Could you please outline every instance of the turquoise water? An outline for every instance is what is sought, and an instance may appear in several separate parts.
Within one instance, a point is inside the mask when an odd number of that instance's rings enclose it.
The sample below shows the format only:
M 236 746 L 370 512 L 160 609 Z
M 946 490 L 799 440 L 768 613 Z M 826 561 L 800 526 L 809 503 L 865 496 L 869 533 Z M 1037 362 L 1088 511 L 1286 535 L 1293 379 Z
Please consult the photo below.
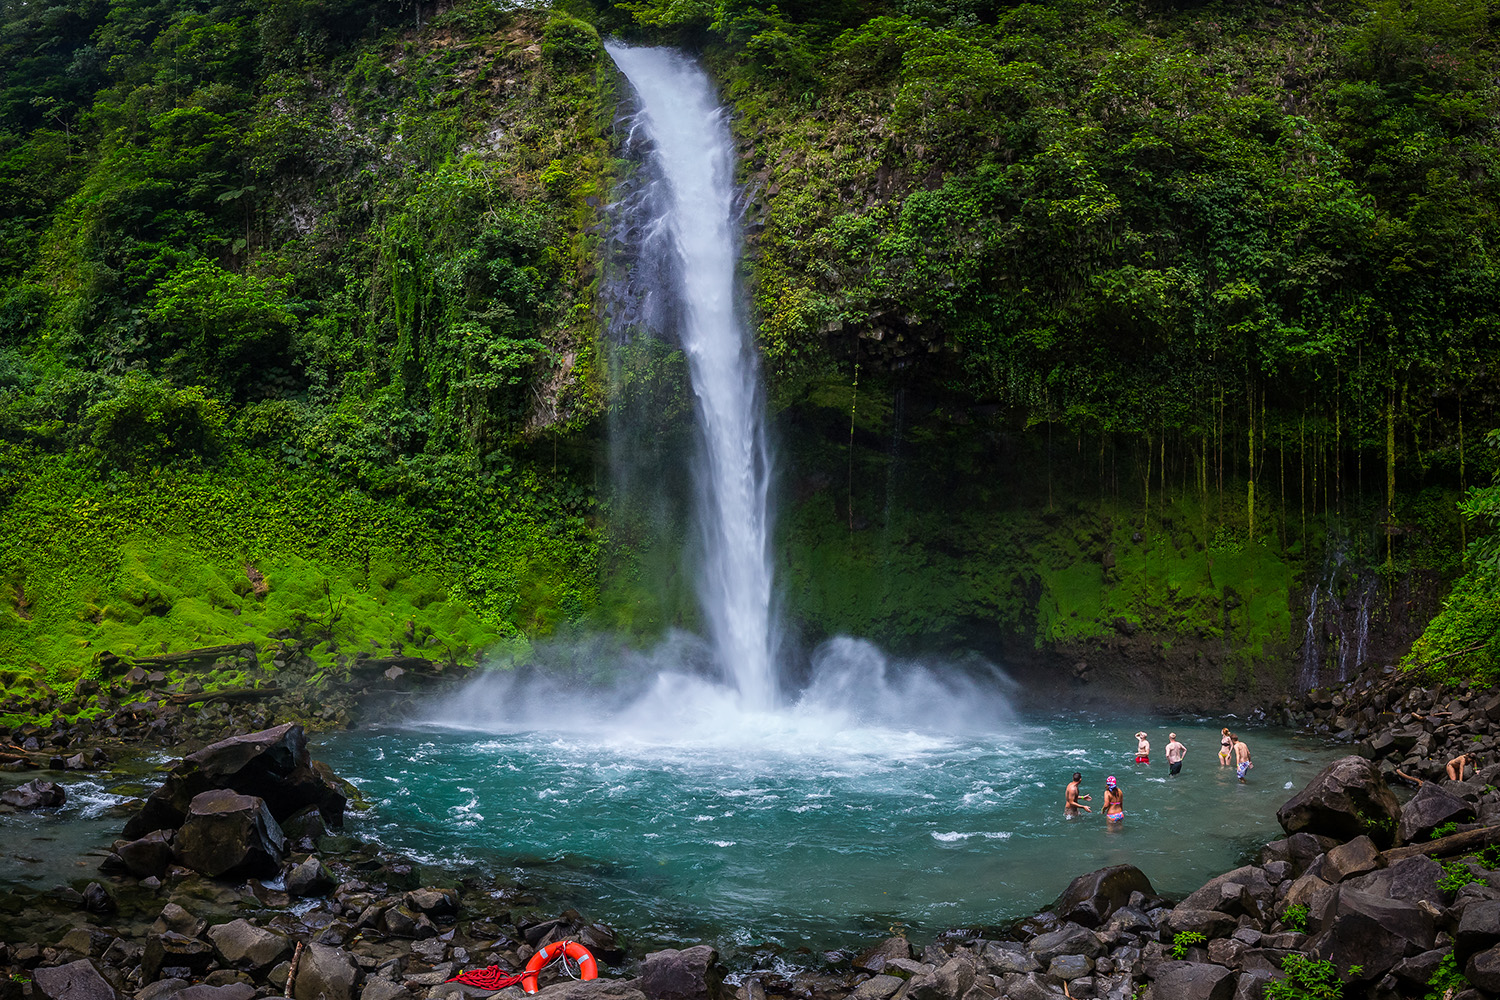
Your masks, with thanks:
M 731 690 L 668 670 L 628 695 L 491 675 L 431 712 L 434 722 L 325 737 L 315 753 L 358 784 L 373 806 L 353 830 L 432 863 L 510 872 L 622 933 L 633 946 L 708 940 L 727 954 L 847 947 L 904 925 L 918 938 L 949 927 L 1003 923 L 1049 904 L 1073 876 L 1113 862 L 1137 864 L 1162 894 L 1186 894 L 1278 834 L 1275 809 L 1334 755 L 1323 743 L 1269 728 L 1244 731 L 1256 764 L 1243 786 L 1217 762 L 1219 720 L 1017 716 L 1002 685 L 942 678 L 919 668 L 889 664 L 866 644 L 853 644 L 816 668 L 814 684 L 793 705 L 771 712 L 741 712 Z M 1062 815 L 1063 788 L 1077 769 L 1097 811 L 1071 822 Z M 1120 778 L 1127 816 L 1121 827 L 1109 829 L 1098 812 L 1108 774 Z M 1161 755 L 1169 728 L 1190 748 L 1182 774 L 1170 779 Z M 1152 735 L 1153 764 L 1134 764 L 1136 729 Z

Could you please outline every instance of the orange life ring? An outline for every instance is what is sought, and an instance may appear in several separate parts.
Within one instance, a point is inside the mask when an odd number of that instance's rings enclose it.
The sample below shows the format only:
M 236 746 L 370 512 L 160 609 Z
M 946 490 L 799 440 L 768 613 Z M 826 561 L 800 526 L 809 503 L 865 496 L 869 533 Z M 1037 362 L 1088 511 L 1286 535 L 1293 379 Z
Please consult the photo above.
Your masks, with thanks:
M 532 994 L 538 992 L 538 977 L 541 969 L 561 956 L 574 960 L 579 966 L 579 978 L 583 980 L 593 980 L 598 978 L 598 968 L 596 960 L 586 947 L 575 941 L 564 940 L 554 942 L 537 951 L 528 962 L 522 975 L 521 984 L 525 993 Z

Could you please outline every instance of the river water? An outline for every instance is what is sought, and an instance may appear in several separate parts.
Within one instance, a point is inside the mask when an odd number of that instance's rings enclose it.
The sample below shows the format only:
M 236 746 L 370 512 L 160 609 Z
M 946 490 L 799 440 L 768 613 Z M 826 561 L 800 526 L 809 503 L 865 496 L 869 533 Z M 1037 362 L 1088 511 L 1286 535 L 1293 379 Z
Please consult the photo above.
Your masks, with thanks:
M 431 721 L 396 728 L 323 737 L 316 754 L 358 785 L 373 807 L 353 821 L 355 832 L 434 864 L 518 877 L 548 898 L 611 924 L 635 946 L 708 941 L 730 957 L 843 948 L 904 925 L 918 938 L 949 927 L 1000 924 L 1050 904 L 1073 876 L 1114 862 L 1137 864 L 1164 895 L 1184 895 L 1280 834 L 1274 811 L 1333 756 L 1324 743 L 1270 728 L 1246 731 L 1256 764 L 1243 786 L 1217 759 L 1220 720 L 1014 715 L 1000 688 L 886 661 L 867 644 L 842 639 L 843 648 L 824 653 L 818 681 L 782 710 L 745 711 L 727 687 L 667 671 L 612 710 L 602 697 L 497 674 L 434 708 Z M 1097 811 L 1110 773 L 1122 783 L 1127 817 L 1118 829 L 1109 829 Z M 1062 816 L 1064 787 L 1076 769 L 1097 812 L 1071 821 Z M 1170 779 L 1160 754 L 1170 728 L 1190 749 L 1182 774 Z M 1152 734 L 1153 764 L 1134 764 L 1136 729 Z

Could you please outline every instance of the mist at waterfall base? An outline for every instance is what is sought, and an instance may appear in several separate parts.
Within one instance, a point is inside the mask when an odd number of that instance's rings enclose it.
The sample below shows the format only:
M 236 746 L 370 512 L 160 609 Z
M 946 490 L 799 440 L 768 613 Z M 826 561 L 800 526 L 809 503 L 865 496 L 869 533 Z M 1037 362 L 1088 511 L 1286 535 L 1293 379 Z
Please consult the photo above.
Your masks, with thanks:
M 813 653 L 809 684 L 778 709 L 745 710 L 732 686 L 673 665 L 704 654 L 693 637 L 677 636 L 619 672 L 624 686 L 579 684 L 573 672 L 493 671 L 451 699 L 432 705 L 426 724 L 326 738 L 316 754 L 357 785 L 374 808 L 354 818 L 354 831 L 428 863 L 514 878 L 554 906 L 569 905 L 614 927 L 635 949 L 711 941 L 739 968 L 776 954 L 798 966 L 825 950 L 853 947 L 904 926 L 919 941 L 949 927 L 1001 924 L 1050 904 L 1073 876 L 1113 863 L 1137 864 L 1163 893 L 1184 895 L 1278 835 L 1274 812 L 1328 757 L 1323 743 L 1275 730 L 1247 731 L 1256 764 L 1244 786 L 1217 760 L 1219 720 L 1016 716 L 1001 679 L 944 665 L 893 661 L 862 640 L 835 639 Z M 1096 812 L 1071 821 L 1062 816 L 1063 791 L 1074 770 L 1082 772 Z M 1109 830 L 1099 814 L 1105 776 L 1120 779 L 1127 815 L 1122 827 Z M 1161 756 L 1169 727 L 1190 747 L 1183 773 L 1169 779 Z M 1136 729 L 1151 731 L 1155 763 L 1134 765 Z

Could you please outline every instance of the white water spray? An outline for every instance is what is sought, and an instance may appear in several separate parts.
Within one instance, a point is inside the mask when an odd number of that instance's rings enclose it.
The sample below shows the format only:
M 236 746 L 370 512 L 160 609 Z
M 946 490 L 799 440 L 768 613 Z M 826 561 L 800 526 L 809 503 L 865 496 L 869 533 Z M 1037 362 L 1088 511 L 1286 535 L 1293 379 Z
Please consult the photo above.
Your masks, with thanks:
M 708 78 L 698 66 L 678 52 L 610 43 L 605 48 L 634 88 L 641 106 L 637 122 L 651 137 L 666 210 L 653 224 L 665 227 L 680 264 L 682 308 L 679 336 L 689 364 L 703 448 L 696 474 L 704 559 L 698 587 L 716 663 L 736 684 L 744 708 L 765 710 L 777 702 L 767 493 L 770 467 L 757 355 L 737 305 L 738 227 L 735 220 L 732 148 L 728 129 Z

